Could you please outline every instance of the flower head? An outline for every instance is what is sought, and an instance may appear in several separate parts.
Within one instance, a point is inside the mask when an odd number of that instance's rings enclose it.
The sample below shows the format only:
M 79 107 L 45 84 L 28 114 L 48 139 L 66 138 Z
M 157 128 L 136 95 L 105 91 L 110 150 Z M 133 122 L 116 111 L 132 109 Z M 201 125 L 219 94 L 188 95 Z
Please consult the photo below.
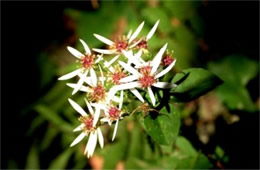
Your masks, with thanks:
M 122 109 L 123 99 L 123 91 L 121 91 L 120 96 L 120 98 L 119 107 L 118 107 L 114 105 L 108 105 L 106 109 L 105 110 L 105 114 L 106 116 L 102 119 L 101 120 L 101 121 L 106 122 L 108 122 L 109 126 L 110 124 L 111 126 L 112 122 L 116 121 L 116 123 L 114 129 L 112 140 L 113 141 L 115 137 L 117 131 L 118 125 L 120 119 L 123 119 L 122 114 L 124 113 L 120 110 Z
M 94 34 L 95 37 L 101 41 L 109 46 L 109 49 L 98 49 L 94 48 L 93 50 L 99 53 L 104 54 L 118 54 L 122 52 L 123 50 L 127 50 L 132 47 L 130 47 L 133 41 L 138 35 L 141 31 L 144 25 L 144 22 L 142 22 L 138 27 L 134 33 L 132 35 L 132 31 L 131 30 L 127 36 L 123 36 L 119 37 L 119 39 L 112 41 L 100 35 L 96 34 Z
M 74 132 L 81 131 L 82 131 L 78 137 L 72 142 L 70 146 L 72 147 L 73 146 L 80 142 L 84 137 L 89 136 L 88 142 L 85 149 L 84 154 L 88 153 L 87 157 L 91 157 L 93 155 L 98 139 L 101 148 L 103 148 L 104 144 L 104 141 L 102 133 L 100 127 L 99 127 L 94 123 L 94 119 L 93 115 L 94 113 L 93 109 L 86 99 L 85 101 L 89 111 L 89 114 L 86 113 L 77 103 L 70 99 L 69 100 L 69 101 L 73 108 L 81 115 L 79 119 L 79 120 L 81 123 L 78 127 L 74 129 Z
M 59 78 L 58 80 L 67 80 L 76 76 L 79 76 L 80 78 L 77 84 L 72 93 L 73 96 L 79 89 L 80 89 L 84 82 L 85 77 L 88 76 L 89 71 L 92 77 L 93 75 L 94 69 L 93 69 L 95 65 L 96 64 L 100 61 L 102 60 L 102 55 L 98 55 L 100 56 L 96 59 L 96 55 L 92 54 L 88 46 L 84 41 L 80 39 L 80 41 L 82 44 L 85 50 L 85 52 L 84 54 L 75 49 L 71 47 L 67 47 L 68 51 L 79 60 L 76 60 L 81 63 L 81 64 L 80 68 Z

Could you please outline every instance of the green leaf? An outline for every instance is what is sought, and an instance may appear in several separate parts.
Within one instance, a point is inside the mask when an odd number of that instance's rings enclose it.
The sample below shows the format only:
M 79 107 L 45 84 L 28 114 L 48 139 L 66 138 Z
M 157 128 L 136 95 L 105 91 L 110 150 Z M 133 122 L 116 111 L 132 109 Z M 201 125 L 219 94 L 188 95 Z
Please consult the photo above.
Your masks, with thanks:
M 247 110 L 245 111 L 254 112 L 256 109 L 256 107 L 252 100 L 246 87 L 249 81 L 253 78 L 258 74 L 258 65 L 256 61 L 248 59 L 247 57 L 238 55 L 233 55 L 227 57 L 219 62 L 213 63 L 213 62 L 208 65 L 209 69 L 224 80 L 224 84 L 216 89 L 217 95 L 222 102 L 230 109 Z
M 72 150 L 71 149 L 67 149 L 51 162 L 49 168 L 47 169 L 65 169 L 68 163 L 68 161 L 72 153 Z
M 185 138 L 181 136 L 179 136 L 176 141 L 176 147 L 184 153 L 185 153 L 185 155 L 193 156 L 197 154 L 197 152 L 190 142 Z
M 153 140 L 162 145 L 170 145 L 173 143 L 177 136 L 179 132 L 180 122 L 180 118 L 179 111 L 174 106 L 170 105 L 170 111 L 168 112 L 165 107 L 161 110 L 161 115 L 156 112 L 149 112 L 149 114 L 144 120 L 145 129 L 147 133 L 151 136 Z
M 55 112 L 51 109 L 46 106 L 42 105 L 37 105 L 35 108 L 36 111 L 40 114 L 46 119 L 52 123 L 58 127 L 56 128 L 58 128 L 67 132 L 71 132 L 73 129 L 73 127 L 61 118 L 58 114 L 58 113 Z
M 34 144 L 31 148 L 27 157 L 26 166 L 25 164 L 25 169 L 39 169 L 40 167 L 39 160 L 39 156 L 38 156 L 39 154 Z
M 259 71 L 259 65 L 256 61 L 252 60 L 245 56 L 239 55 L 230 55 L 232 56 L 228 56 L 221 61 L 213 63 L 212 61 L 208 66 L 211 71 L 217 75 L 226 82 L 226 81 L 236 83 L 238 83 L 244 86 L 253 78 L 256 76 Z
M 212 90 L 223 82 L 215 75 L 209 71 L 206 70 L 201 68 L 192 68 L 184 70 L 183 69 L 182 73 L 179 73 L 173 78 L 172 83 L 176 83 L 178 86 L 170 91 L 173 96 L 174 101 L 181 102 L 187 102 L 195 99 L 203 95 Z

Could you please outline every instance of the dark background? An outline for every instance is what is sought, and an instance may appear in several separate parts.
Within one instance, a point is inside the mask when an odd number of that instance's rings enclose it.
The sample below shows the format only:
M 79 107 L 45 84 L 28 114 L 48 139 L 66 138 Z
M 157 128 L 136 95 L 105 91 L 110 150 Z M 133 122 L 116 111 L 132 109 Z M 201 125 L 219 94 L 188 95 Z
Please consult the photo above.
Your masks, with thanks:
M 2 61 L 1 66 L 2 90 L 1 139 L 1 168 L 7 168 L 7 161 L 11 159 L 16 160 L 19 167 L 24 167 L 26 156 L 32 142 L 31 138 L 24 135 L 30 124 L 31 117 L 24 118 L 19 114 L 20 110 L 37 99 L 44 93 L 46 89 L 41 89 L 39 83 L 40 79 L 36 56 L 51 43 L 60 44 L 73 33 L 65 29 L 64 24 L 63 10 L 68 7 L 79 9 L 93 10 L 89 2 L 84 3 L 80 2 L 73 3 L 71 2 L 8 2 L 6 1 L 1 3 L 2 47 Z M 209 47 L 209 51 L 203 54 L 215 57 L 224 56 L 233 53 L 241 53 L 257 60 L 259 59 L 259 2 L 256 1 L 252 2 L 243 1 L 235 2 L 210 2 L 203 6 L 199 11 L 205 22 L 205 40 Z M 217 132 L 213 140 L 218 144 L 220 144 L 230 157 L 230 161 L 225 168 L 259 168 L 259 114 L 247 114 L 239 113 L 241 117 L 241 121 L 231 126 L 224 126 L 223 120 L 217 120 Z M 183 133 L 193 144 L 197 148 L 203 148 L 206 152 L 213 149 L 213 146 L 202 146 L 196 137 L 192 136 L 193 133 L 191 129 L 182 129 Z M 255 79 L 249 85 L 251 97 L 255 98 L 259 96 L 259 80 Z

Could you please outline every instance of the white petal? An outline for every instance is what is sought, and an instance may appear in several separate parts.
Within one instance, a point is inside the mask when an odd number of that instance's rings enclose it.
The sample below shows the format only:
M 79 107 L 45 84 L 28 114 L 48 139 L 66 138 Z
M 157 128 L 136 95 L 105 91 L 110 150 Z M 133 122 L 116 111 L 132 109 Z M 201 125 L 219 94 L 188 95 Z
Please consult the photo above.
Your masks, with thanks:
M 88 55 L 91 55 L 91 52 L 87 44 L 86 44 L 81 38 L 80 41 L 82 44 L 85 50 Z
M 139 74 L 139 72 L 135 69 L 129 65 L 121 61 L 118 61 L 119 64 L 126 70 L 134 75 L 138 76 Z
M 115 54 L 116 52 L 117 51 L 113 50 L 99 49 L 93 48 L 92 50 L 99 53 L 104 54 Z
M 95 131 L 92 138 L 89 150 L 89 155 L 87 156 L 92 156 L 94 152 L 97 142 L 97 131 Z
M 88 151 L 88 157 L 89 157 L 91 150 L 92 144 L 93 142 L 92 141 L 94 140 L 95 134 L 94 136 L 95 132 L 96 131 L 92 132 L 91 132 L 89 136 L 88 142 L 85 149 L 84 154 L 85 155 Z
M 136 55 L 135 55 L 137 59 L 138 59 L 141 64 L 141 65 L 145 65 L 147 63 L 141 58 L 142 54 L 143 51 L 141 50 L 139 50 L 137 54 L 136 52 Z
M 107 68 L 109 69 L 108 70 L 112 73 L 114 73 L 115 72 L 115 68 L 114 70 L 113 66 L 111 66 Z
M 81 131 L 82 129 L 82 128 L 86 125 L 82 124 L 80 125 L 73 130 L 73 132 Z
M 138 60 L 132 53 L 132 51 L 126 51 L 124 50 L 122 51 L 124 55 L 129 59 L 127 60 L 132 60 L 130 61 L 136 65 L 136 66 L 140 66 L 141 64 Z
M 128 33 L 127 35 L 127 39 L 129 39 L 131 37 L 132 33 L 132 28 Z
M 136 38 L 142 29 L 144 25 L 144 20 L 138 27 L 136 30 L 129 39 L 129 44 Z
M 100 35 L 96 34 L 94 34 L 95 37 L 104 43 L 108 45 L 113 45 L 114 43 L 114 42 Z
M 161 20 L 158 20 L 150 31 L 146 37 L 146 40 L 148 40 L 152 37 L 156 30 L 160 21 Z
M 120 101 L 119 97 L 115 96 L 112 98 L 112 102 L 113 101 L 117 103 L 121 102 Z
M 119 120 L 117 119 L 114 129 L 112 140 L 113 141 L 116 135 L 117 130 L 118 126 L 118 124 Z
M 99 55 L 97 55 L 98 57 L 96 61 L 95 60 L 95 64 L 99 63 L 102 59 L 103 61 L 103 54 Z
M 176 60 L 174 60 L 171 64 L 159 73 L 155 76 L 156 79 L 161 77 L 170 71 L 174 66 L 176 62 Z
M 167 82 L 157 82 L 152 85 L 159 88 L 165 88 L 163 89 L 168 88 L 173 88 L 177 86 L 178 85 Z
M 118 59 L 120 55 L 118 55 L 116 56 L 108 62 L 105 63 L 105 67 L 109 67 L 111 65 Z
M 90 104 L 87 100 L 88 99 L 84 98 L 86 104 L 88 108 L 88 110 L 92 116 L 94 113 L 94 112 Z
M 96 108 L 96 112 L 94 114 L 93 127 L 95 127 L 100 115 L 100 107 L 97 106 Z
M 106 116 L 105 118 L 103 118 L 99 121 L 104 122 L 109 122 L 109 120 Z M 105 112 L 106 115 L 109 113 Z
M 118 82 L 123 83 L 130 82 L 138 79 L 138 76 L 136 75 L 132 75 L 125 77 L 119 80 L 121 81 Z
M 87 74 L 88 74 L 88 69 L 87 72 L 86 70 L 84 74 L 80 74 L 80 79 L 76 85 L 76 86 L 73 91 L 72 94 L 73 95 L 81 88 L 83 84 Z
M 91 77 L 86 77 L 84 81 L 86 82 L 84 83 L 86 83 L 90 86 L 92 87 L 93 86 L 92 83 Z
M 76 76 L 80 73 L 80 71 L 82 70 L 78 69 L 74 71 L 64 75 L 57 79 L 60 80 L 67 80 Z
M 97 128 L 97 132 L 99 143 L 101 148 L 103 148 L 104 144 L 104 141 L 102 133 L 100 128 Z
M 91 81 L 92 83 L 91 82 L 92 86 L 97 86 L 97 77 L 95 72 L 93 68 L 92 69 L 91 67 L 90 72 Z
M 70 53 L 77 58 L 80 59 L 84 56 L 82 53 L 77 50 L 73 48 L 68 46 L 67 48 Z
M 138 91 L 138 89 L 137 91 L 134 87 L 133 89 L 130 89 L 130 90 L 140 101 L 144 103 L 144 100 L 140 93 Z
M 85 86 L 83 84 L 79 90 L 85 92 L 89 92 L 89 89 Z M 72 88 L 75 88 L 77 84 L 71 83 L 67 83 L 66 85 Z
M 143 39 L 139 39 L 138 41 L 133 44 L 129 46 L 130 49 L 134 47 L 139 44 L 142 40 Z
M 166 49 L 168 44 L 166 43 L 160 50 L 156 55 L 154 58 L 152 62 L 152 68 L 151 73 L 154 74 L 158 68 L 161 62 L 162 57 Z
M 120 84 L 122 85 L 117 85 L 116 89 L 117 87 L 117 91 L 118 90 L 133 89 L 132 88 L 140 87 L 139 83 L 137 82 L 129 82 L 131 83 Z
M 68 100 L 72 106 L 77 112 L 83 116 L 87 116 L 87 113 L 75 102 L 69 98 Z
M 101 65 L 98 65 L 101 75 L 102 76 L 98 79 L 100 79 L 102 83 L 103 86 L 104 84 L 104 75 L 102 70 L 100 66 Z
M 70 147 L 71 147 L 77 144 L 86 136 L 85 132 L 83 132 L 71 143 Z
M 119 109 L 120 110 L 121 110 L 123 103 L 123 93 L 124 95 L 123 90 L 121 90 L 120 96 Z
M 154 94 L 151 88 L 152 87 L 148 87 L 148 92 L 153 105 L 154 106 L 155 106 L 155 102 L 156 103 Z

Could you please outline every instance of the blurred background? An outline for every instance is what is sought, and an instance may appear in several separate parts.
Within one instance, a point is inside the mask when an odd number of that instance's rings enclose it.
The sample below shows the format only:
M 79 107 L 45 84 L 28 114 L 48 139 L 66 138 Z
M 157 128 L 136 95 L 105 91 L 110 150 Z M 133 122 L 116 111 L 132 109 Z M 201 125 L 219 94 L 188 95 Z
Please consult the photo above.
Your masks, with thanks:
M 78 1 L 74 2 L 2 2 L 1 15 L 2 32 L 1 37 L 2 66 L 1 139 L 1 168 L 27 169 L 32 168 L 36 169 L 41 168 L 57 169 L 94 168 L 115 169 L 142 168 L 259 168 L 259 110 L 260 106 L 259 89 L 259 2 L 255 1 L 222 2 L 212 1 L 161 1 L 157 0 L 137 1 L 101 1 L 94 0 L 85 2 Z M 93 33 L 97 33 L 111 39 L 117 38 L 120 34 L 125 34 L 131 29 L 135 29 L 144 20 L 146 25 L 140 34 L 145 36 L 159 18 L 160 24 L 156 33 L 148 44 L 156 52 L 164 43 L 169 42 L 168 48 L 174 51 L 174 55 L 178 61 L 174 69 L 176 73 L 191 67 L 200 67 L 210 70 L 221 78 L 225 82 L 216 89 L 194 101 L 178 105 L 181 115 L 181 123 L 179 135 L 173 147 L 157 146 L 145 132 L 134 116 L 120 123 L 118 134 L 115 141 L 111 143 L 111 130 L 103 129 L 105 140 L 105 147 L 102 151 L 98 146 L 92 159 L 87 159 L 83 154 L 86 139 L 76 146 L 69 148 L 70 144 L 77 135 L 71 131 L 78 125 L 77 114 L 66 100 L 71 94 L 72 90 L 66 86 L 66 81 L 59 82 L 57 78 L 75 69 L 75 58 L 65 49 L 68 45 L 83 50 L 78 38 L 85 40 L 90 47 L 104 48 L 103 44 L 94 38 Z M 83 106 L 83 95 L 77 94 L 73 98 Z

